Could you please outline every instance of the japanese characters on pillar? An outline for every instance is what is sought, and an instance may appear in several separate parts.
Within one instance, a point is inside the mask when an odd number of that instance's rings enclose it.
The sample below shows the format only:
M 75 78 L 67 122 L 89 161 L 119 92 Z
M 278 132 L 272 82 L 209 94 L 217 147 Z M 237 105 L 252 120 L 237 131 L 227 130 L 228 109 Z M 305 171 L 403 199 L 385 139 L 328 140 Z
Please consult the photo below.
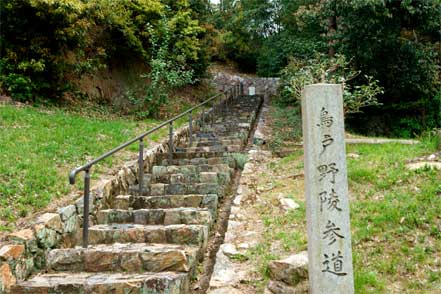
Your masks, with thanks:
M 340 293 L 349 294 L 354 293 L 351 244 L 348 191 L 345 144 L 342 89 L 341 85 L 331 84 L 316 84 L 305 87 L 302 100 L 302 113 L 305 159 L 305 192 L 307 208 L 308 245 L 309 267 L 309 280 L 311 293 Z

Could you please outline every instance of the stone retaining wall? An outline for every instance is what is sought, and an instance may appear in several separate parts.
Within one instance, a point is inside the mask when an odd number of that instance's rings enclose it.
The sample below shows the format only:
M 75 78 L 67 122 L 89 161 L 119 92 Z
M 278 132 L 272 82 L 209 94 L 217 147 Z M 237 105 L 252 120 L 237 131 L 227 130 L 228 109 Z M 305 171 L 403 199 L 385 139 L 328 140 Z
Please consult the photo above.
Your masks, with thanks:
M 239 82 L 243 83 L 244 87 L 244 94 L 247 94 L 249 87 L 254 86 L 256 89 L 256 94 L 269 94 L 274 95 L 277 93 L 278 89 L 279 78 L 270 78 L 250 77 L 234 75 L 220 72 L 214 75 L 213 81 L 218 91 L 223 91 L 227 89 L 232 85 Z

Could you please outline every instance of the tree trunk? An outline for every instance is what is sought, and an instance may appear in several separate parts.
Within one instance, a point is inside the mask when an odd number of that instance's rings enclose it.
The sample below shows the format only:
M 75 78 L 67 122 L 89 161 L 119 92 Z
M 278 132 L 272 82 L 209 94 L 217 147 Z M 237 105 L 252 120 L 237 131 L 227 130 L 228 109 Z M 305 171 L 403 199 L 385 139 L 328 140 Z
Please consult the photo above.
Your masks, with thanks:
M 335 56 L 335 49 L 334 47 L 335 43 L 335 39 L 333 39 L 337 29 L 337 23 L 336 8 L 336 4 L 335 0 L 329 0 L 328 4 L 331 11 L 332 12 L 332 16 L 328 17 L 328 28 L 327 35 L 329 40 L 328 41 L 329 50 L 328 48 L 328 54 L 331 58 Z

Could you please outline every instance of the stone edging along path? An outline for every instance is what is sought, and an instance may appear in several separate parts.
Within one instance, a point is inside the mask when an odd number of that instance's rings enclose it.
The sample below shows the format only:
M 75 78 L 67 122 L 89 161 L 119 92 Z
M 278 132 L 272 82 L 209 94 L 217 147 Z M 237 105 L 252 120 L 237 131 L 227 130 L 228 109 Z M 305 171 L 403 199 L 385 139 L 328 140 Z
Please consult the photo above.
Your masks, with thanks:
M 145 181 L 148 185 L 147 192 L 142 195 L 130 194 L 130 186 L 136 184 L 137 165 L 135 161 L 126 164 L 114 178 L 100 182 L 92 194 L 89 237 L 90 246 L 86 249 L 81 248 L 81 218 L 83 211 L 82 197 L 73 203 L 54 212 L 43 214 L 26 229 L 10 234 L 0 249 L 0 293 L 190 293 L 190 278 L 194 274 L 198 261 L 203 257 L 210 231 L 216 218 L 217 206 L 237 166 L 234 154 L 243 150 L 262 100 L 260 96 L 243 96 L 236 100 L 226 113 L 200 128 L 195 129 L 193 144 L 189 144 L 187 128 L 183 128 L 175 134 L 176 149 L 170 162 L 167 158 L 168 145 L 166 141 L 145 152 Z

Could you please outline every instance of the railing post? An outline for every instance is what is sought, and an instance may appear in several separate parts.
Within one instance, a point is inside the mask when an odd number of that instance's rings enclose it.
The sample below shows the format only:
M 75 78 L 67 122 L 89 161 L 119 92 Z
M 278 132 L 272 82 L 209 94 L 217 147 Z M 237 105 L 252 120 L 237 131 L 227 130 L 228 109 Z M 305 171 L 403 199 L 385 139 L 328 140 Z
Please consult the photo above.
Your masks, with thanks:
M 229 108 L 229 104 L 228 100 L 227 95 L 226 96 L 224 92 L 224 99 L 225 97 L 224 102 L 225 102 L 224 107 L 224 115 L 228 112 Z
M 173 158 L 173 148 L 174 150 L 173 141 L 173 122 L 170 122 L 169 129 L 169 160 L 171 161 Z
M 83 214 L 83 248 L 87 248 L 88 246 L 88 239 L 89 219 L 89 205 L 90 185 L 90 169 L 86 169 L 85 171 L 84 180 L 84 185 Z
M 139 141 L 139 155 L 138 163 L 139 165 L 138 170 L 138 174 L 139 192 L 141 196 L 142 194 L 143 185 L 144 171 L 144 162 L 143 158 L 144 150 L 144 144 L 143 139 L 142 137 Z
M 189 115 L 189 142 L 190 146 L 192 146 L 193 140 L 193 136 L 192 121 L 192 112 L 190 112 Z
M 201 122 L 200 127 L 202 128 L 204 126 L 205 120 L 205 109 L 203 109 L 202 111 L 201 118 L 200 116 Z
M 213 99 L 212 102 L 211 117 L 211 126 L 215 125 L 214 124 L 215 118 L 215 99 Z

